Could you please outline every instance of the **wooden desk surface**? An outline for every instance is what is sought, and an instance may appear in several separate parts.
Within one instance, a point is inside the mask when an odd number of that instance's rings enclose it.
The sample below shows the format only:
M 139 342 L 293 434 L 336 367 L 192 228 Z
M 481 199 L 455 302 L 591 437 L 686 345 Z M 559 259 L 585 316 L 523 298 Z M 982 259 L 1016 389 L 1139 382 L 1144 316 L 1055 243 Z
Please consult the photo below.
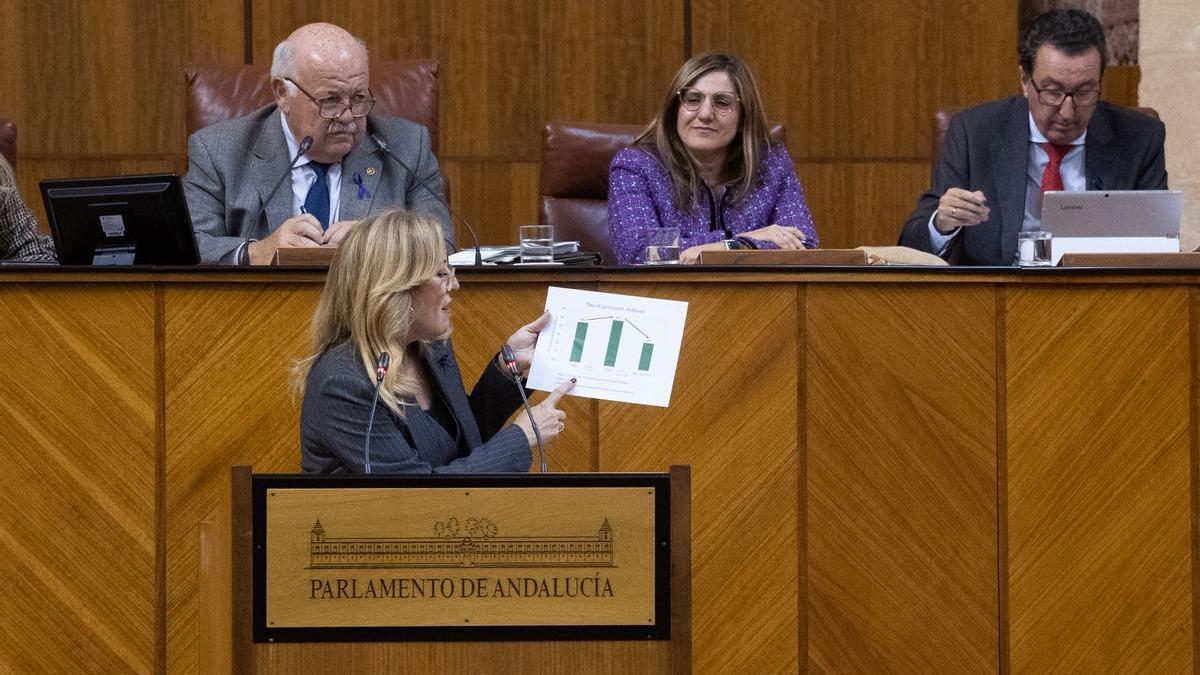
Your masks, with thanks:
M 461 270 L 453 337 L 465 375 L 474 376 L 515 328 L 540 313 L 548 284 L 688 301 L 688 322 L 670 409 L 570 399 L 567 430 L 550 451 L 553 470 L 663 470 L 672 463 L 693 465 L 693 619 L 695 672 L 936 672 L 1191 671 L 1196 637 L 1194 503 L 1199 275 L 1187 270 L 795 268 Z M 228 466 L 247 462 L 260 472 L 297 470 L 298 406 L 286 384 L 290 365 L 305 349 L 308 319 L 325 275 L 320 270 L 79 270 L 0 267 L 0 333 L 7 372 L 0 386 L 0 450 L 7 459 L 0 485 L 0 564 L 7 602 L 0 605 L 0 650 L 14 668 L 200 672 L 197 523 L 216 514 L 228 498 Z

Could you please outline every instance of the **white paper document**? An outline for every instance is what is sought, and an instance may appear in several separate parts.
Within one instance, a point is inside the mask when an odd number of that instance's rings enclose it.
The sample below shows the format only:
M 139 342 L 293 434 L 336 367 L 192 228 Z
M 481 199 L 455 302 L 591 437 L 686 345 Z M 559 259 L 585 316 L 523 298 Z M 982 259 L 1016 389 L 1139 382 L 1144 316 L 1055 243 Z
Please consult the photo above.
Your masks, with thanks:
M 545 306 L 553 318 L 539 336 L 528 379 L 528 388 L 549 392 L 571 377 L 578 379 L 570 394 L 591 398 L 668 407 L 679 356 L 687 309 L 686 302 L 550 287 Z

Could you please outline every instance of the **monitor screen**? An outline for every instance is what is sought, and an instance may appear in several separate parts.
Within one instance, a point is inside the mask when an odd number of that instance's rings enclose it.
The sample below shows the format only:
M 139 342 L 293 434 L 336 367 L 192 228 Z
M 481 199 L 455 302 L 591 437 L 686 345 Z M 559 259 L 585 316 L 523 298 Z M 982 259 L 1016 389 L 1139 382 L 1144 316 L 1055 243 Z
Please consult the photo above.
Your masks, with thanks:
M 200 260 L 189 214 L 178 176 L 173 174 L 144 175 L 95 178 L 43 180 L 40 185 L 47 215 L 58 253 L 59 263 L 65 265 L 195 265 Z

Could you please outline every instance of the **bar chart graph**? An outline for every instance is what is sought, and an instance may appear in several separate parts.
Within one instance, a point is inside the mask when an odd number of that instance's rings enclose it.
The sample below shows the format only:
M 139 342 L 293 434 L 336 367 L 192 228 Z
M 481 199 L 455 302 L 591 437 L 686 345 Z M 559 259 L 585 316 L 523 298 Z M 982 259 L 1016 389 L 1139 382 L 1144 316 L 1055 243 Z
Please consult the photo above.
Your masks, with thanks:
M 552 320 L 539 339 L 529 380 L 531 388 L 549 390 L 571 376 L 577 379 L 572 395 L 665 406 L 669 400 L 686 316 L 686 303 L 664 300 L 551 287 L 548 292 L 546 308 L 551 312 Z
M 576 321 L 569 362 L 582 363 L 590 325 L 608 323 L 609 329 L 604 353 L 603 364 L 607 367 L 616 367 L 617 357 L 620 352 L 622 337 L 626 324 L 642 336 L 636 370 L 643 372 L 648 372 L 652 363 L 654 344 L 647 334 L 630 321 L 618 319 L 609 316 Z

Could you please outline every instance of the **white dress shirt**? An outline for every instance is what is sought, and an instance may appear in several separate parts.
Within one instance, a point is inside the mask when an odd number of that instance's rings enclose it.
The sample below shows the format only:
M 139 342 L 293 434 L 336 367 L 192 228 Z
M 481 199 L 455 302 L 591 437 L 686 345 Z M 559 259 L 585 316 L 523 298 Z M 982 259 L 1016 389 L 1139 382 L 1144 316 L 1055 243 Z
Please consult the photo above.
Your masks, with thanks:
M 1025 209 L 1022 231 L 1040 230 L 1041 206 L 1041 185 L 1043 173 L 1049 161 L 1048 154 L 1042 146 L 1047 140 L 1036 124 L 1031 112 L 1028 119 L 1030 137 L 1027 164 Z M 1078 192 L 1086 190 L 1086 177 L 1084 173 L 1085 142 L 1087 134 L 1086 130 L 1082 135 L 1069 144 L 1073 146 L 1063 158 L 1060 165 L 1060 173 L 1065 191 Z M 928 223 L 932 246 L 943 256 L 950 243 L 962 228 L 957 228 L 949 234 L 943 234 L 933 225 L 937 214 L 936 209 Z
M 316 179 L 316 172 L 309 166 L 310 160 L 306 155 L 299 160 L 292 170 L 292 216 L 300 215 L 309 190 Z M 342 166 L 340 162 L 329 165 L 326 176 L 330 199 L 329 221 L 326 225 L 331 225 L 338 222 L 340 213 L 340 179 Z M 288 125 L 285 116 L 279 115 L 287 144 L 289 157 L 294 157 L 300 147 Z

